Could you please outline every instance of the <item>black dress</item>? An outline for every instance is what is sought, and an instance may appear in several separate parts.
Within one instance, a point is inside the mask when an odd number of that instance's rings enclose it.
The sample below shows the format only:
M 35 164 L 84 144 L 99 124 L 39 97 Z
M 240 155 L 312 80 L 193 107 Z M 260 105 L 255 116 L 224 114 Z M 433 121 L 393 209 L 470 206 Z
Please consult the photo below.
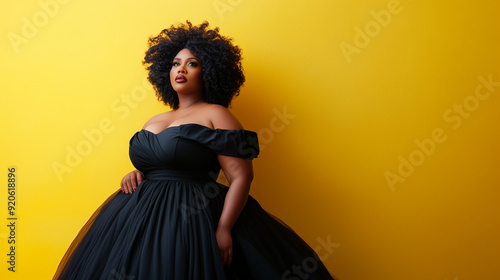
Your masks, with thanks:
M 241 129 L 233 130 L 213 129 L 197 124 L 185 124 L 171 127 L 156 134 L 146 130 L 137 131 L 131 139 L 129 153 L 133 165 L 144 174 L 144 180 L 131 195 L 117 190 L 101 205 L 81 230 L 65 254 L 53 279 L 118 280 L 168 280 L 291 279 L 333 279 L 316 254 L 294 231 L 281 221 L 267 212 L 250 196 L 232 230 L 233 246 L 233 260 L 229 267 L 223 266 L 215 234 L 228 187 L 215 181 L 220 171 L 217 154 L 252 159 L 259 154 L 257 133 Z

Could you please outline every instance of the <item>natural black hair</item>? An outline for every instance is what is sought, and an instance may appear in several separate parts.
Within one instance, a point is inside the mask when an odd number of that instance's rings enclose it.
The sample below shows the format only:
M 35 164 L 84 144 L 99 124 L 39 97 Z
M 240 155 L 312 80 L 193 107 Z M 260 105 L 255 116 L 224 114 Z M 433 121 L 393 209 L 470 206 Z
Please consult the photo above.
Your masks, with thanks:
M 170 28 L 162 30 L 158 36 L 149 38 L 148 42 L 149 48 L 146 52 L 143 64 L 147 65 L 148 77 L 156 92 L 157 98 L 173 109 L 177 109 L 179 105 L 179 99 L 170 82 L 170 72 L 173 60 L 179 51 L 186 48 L 200 60 L 202 65 L 203 99 L 206 103 L 218 104 L 227 108 L 234 96 L 238 94 L 241 86 L 245 80 L 241 63 L 241 49 L 237 46 L 232 44 L 232 39 L 219 34 L 219 28 L 210 29 L 207 20 L 197 26 L 193 26 L 189 20 L 184 24 L 180 24 L 176 28 L 173 24 Z

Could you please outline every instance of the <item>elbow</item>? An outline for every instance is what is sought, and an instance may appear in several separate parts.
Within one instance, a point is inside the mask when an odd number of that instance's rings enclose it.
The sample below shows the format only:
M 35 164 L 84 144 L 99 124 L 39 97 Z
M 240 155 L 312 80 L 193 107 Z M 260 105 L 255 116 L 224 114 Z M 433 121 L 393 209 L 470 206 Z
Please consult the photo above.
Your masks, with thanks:
M 254 178 L 254 175 L 253 170 L 249 170 L 251 171 L 245 173 L 242 177 L 243 177 L 242 179 L 249 185 L 250 185 Z

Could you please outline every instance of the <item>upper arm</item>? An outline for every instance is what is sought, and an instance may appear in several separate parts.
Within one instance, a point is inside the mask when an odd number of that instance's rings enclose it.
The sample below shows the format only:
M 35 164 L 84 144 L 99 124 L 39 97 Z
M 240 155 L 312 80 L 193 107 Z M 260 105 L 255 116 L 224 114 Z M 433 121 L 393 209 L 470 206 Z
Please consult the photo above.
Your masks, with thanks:
M 252 181 L 254 176 L 253 172 L 253 168 L 252 161 L 246 159 L 235 157 L 222 155 L 218 155 L 217 157 L 225 176 L 231 186 L 234 180 L 243 180 L 248 183 Z
M 243 127 L 236 117 L 226 108 L 222 106 L 218 105 L 211 105 L 209 114 L 210 116 L 210 120 L 214 129 L 218 128 L 223 129 L 243 129 Z
M 230 185 L 235 179 L 241 179 L 250 182 L 253 178 L 253 170 L 252 161 L 242 158 L 222 155 L 218 155 L 218 160 L 225 175 Z M 210 115 L 212 124 L 214 128 L 225 129 L 243 129 L 242 124 L 238 120 L 228 109 L 220 105 L 216 105 L 211 108 Z

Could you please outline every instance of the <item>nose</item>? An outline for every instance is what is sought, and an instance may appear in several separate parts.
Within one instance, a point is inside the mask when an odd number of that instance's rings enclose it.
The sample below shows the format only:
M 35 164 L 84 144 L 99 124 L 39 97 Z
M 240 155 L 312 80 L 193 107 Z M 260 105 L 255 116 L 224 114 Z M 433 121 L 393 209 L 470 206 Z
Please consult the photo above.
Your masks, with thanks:
M 179 67 L 177 72 L 180 73 L 186 73 L 186 71 L 184 67 L 185 66 L 181 66 Z

